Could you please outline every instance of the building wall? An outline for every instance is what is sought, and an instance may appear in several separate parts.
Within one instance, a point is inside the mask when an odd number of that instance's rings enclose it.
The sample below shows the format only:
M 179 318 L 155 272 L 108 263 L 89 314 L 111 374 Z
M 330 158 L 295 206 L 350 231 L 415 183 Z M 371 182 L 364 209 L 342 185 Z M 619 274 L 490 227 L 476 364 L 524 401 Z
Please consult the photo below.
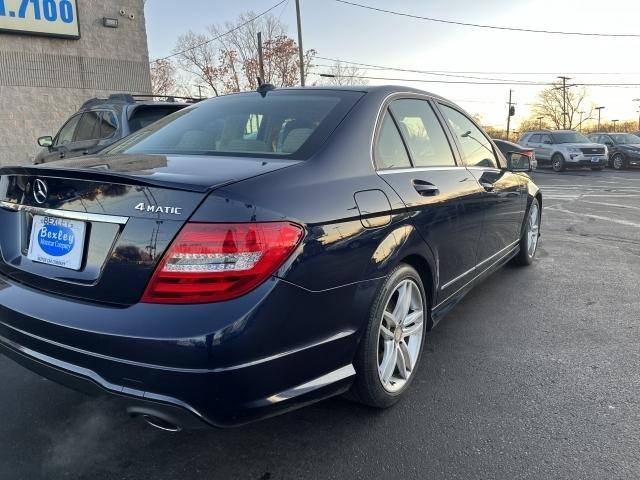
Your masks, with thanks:
M 85 100 L 98 96 L 103 97 L 116 92 L 151 93 L 151 86 L 143 0 L 78 0 L 78 10 L 81 38 L 77 40 L 19 34 L 0 33 L 0 165 L 30 163 L 39 149 L 36 142 L 38 136 L 55 134 L 67 118 L 79 108 Z M 118 18 L 118 28 L 103 27 L 103 17 Z M 119 14 L 122 9 L 126 15 Z

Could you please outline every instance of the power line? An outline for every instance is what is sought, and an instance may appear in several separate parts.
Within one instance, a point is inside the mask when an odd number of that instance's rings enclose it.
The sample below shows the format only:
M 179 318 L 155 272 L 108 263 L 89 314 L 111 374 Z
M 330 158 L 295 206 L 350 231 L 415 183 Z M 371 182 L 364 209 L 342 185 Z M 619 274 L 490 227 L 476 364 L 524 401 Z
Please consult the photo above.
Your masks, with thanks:
M 457 21 L 447 20 L 431 17 L 422 16 L 384 9 L 345 0 L 335 0 L 336 2 L 348 5 L 388 14 L 440 23 L 479 28 L 521 32 L 563 35 L 585 36 L 596 37 L 631 38 L 640 38 L 640 34 L 622 34 L 606 33 L 584 32 L 575 32 L 548 30 L 542 30 L 500 26 L 472 23 Z
M 523 81 L 519 83 L 511 81 L 500 82 L 498 81 L 475 81 L 453 80 L 417 79 L 413 78 L 383 77 L 359 75 L 345 75 L 325 73 L 313 73 L 316 75 L 324 77 L 354 78 L 359 79 L 366 79 L 388 81 L 395 81 L 425 83 L 459 84 L 480 85 L 496 85 L 535 86 L 555 86 L 558 84 L 551 82 Z M 573 86 L 606 87 L 620 87 L 624 88 L 635 87 L 640 87 L 640 83 L 574 83 Z
M 410 71 L 410 72 L 436 74 L 470 74 L 493 75 L 538 75 L 542 76 L 557 75 L 558 71 L 550 72 L 520 72 L 498 71 L 462 71 L 442 70 L 438 69 L 432 70 L 412 70 L 365 63 L 327 57 L 315 56 L 314 58 L 330 61 L 385 70 Z M 562 72 L 569 75 L 640 75 L 640 72 Z
M 290 0 L 282 0 L 268 9 L 258 14 L 249 20 L 221 34 L 202 42 L 198 44 L 178 52 L 175 52 L 167 56 L 150 61 L 152 63 L 171 58 L 180 55 L 217 40 L 227 35 L 236 31 L 270 12 L 279 6 Z

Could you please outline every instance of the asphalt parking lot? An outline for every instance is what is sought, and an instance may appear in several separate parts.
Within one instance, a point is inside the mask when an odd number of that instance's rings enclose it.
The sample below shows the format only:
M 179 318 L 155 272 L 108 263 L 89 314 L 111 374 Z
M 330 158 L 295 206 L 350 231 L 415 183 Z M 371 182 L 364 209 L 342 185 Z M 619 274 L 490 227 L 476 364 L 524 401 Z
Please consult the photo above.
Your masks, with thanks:
M 640 473 L 640 171 L 614 172 L 573 171 L 560 174 L 543 169 L 533 174 L 544 193 L 543 234 L 538 257 L 532 268 L 506 267 L 468 295 L 430 335 L 424 359 L 408 397 L 394 408 L 380 413 L 336 398 L 290 414 L 233 430 L 196 431 L 168 435 L 129 418 L 112 401 L 89 398 L 44 380 L 0 356 L 0 479 L 76 478 L 107 479 L 280 479 L 481 478 L 486 479 L 595 478 L 638 479 Z

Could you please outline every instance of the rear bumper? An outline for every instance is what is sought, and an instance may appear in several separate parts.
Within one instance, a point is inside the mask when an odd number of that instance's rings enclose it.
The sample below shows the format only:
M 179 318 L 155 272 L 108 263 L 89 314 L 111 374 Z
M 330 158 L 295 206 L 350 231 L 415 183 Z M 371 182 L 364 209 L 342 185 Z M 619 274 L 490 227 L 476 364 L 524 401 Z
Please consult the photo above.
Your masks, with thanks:
M 157 329 L 143 337 L 132 327 L 130 336 L 121 331 L 123 317 L 130 323 L 144 324 L 139 315 L 153 315 L 156 305 L 141 305 L 132 310 L 91 305 L 46 295 L 0 278 L 0 351 L 24 366 L 54 381 L 88 393 L 107 393 L 119 397 L 125 409 L 132 415 L 149 414 L 174 424 L 190 428 L 201 426 L 234 426 L 281 413 L 345 391 L 350 386 L 354 372 L 352 362 L 357 346 L 359 326 L 357 318 L 368 318 L 357 310 L 363 298 L 376 291 L 378 280 L 321 292 L 311 292 L 277 280 L 269 282 L 250 294 L 260 297 L 241 302 L 225 302 L 226 319 L 215 322 L 210 319 L 222 315 L 221 303 L 183 310 L 171 309 L 173 321 L 156 314 Z M 77 307 L 72 310 L 86 320 L 61 324 L 61 313 L 70 313 L 72 304 Z M 195 336 L 193 328 L 201 328 L 199 314 L 209 317 L 208 329 Z M 353 307 L 353 316 L 343 317 L 347 300 Z M 43 305 L 48 305 L 49 314 L 41 317 Z M 301 315 L 302 304 L 307 316 Z

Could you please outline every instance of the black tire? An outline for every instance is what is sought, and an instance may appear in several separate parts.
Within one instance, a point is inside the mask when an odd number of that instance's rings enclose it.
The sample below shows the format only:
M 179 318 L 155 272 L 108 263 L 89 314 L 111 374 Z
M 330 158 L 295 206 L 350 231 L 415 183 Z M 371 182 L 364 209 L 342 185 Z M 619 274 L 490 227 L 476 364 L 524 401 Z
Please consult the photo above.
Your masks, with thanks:
M 552 156 L 551 163 L 551 165 L 554 171 L 557 172 L 562 172 L 566 170 L 566 164 L 564 158 L 561 153 L 557 153 Z
M 621 170 L 625 168 L 625 158 L 623 154 L 621 153 L 617 153 L 611 158 L 610 163 L 611 167 L 616 170 Z
M 519 244 L 519 253 L 514 257 L 513 262 L 515 265 L 527 266 L 532 264 L 537 251 L 538 241 L 536 241 L 536 245 L 531 255 L 529 252 L 529 241 L 530 225 L 529 220 L 532 212 L 532 208 L 537 207 L 538 216 L 537 223 L 538 227 L 540 226 L 541 212 L 540 206 L 537 198 L 534 197 L 525 216 L 522 229 L 523 231 Z M 539 236 L 539 227 L 538 229 L 538 238 Z
M 416 375 L 423 352 L 428 322 L 428 305 L 422 281 L 417 271 L 408 264 L 399 264 L 392 272 L 379 290 L 371 307 L 368 323 L 363 334 L 354 362 L 356 375 L 354 383 L 346 398 L 377 408 L 387 408 L 399 401 L 408 389 Z M 418 287 L 422 298 L 424 315 L 421 341 L 416 361 L 411 373 L 401 389 L 395 392 L 389 392 L 384 387 L 378 371 L 378 360 L 380 327 L 384 311 L 391 297 L 400 283 L 408 279 L 412 280 Z

